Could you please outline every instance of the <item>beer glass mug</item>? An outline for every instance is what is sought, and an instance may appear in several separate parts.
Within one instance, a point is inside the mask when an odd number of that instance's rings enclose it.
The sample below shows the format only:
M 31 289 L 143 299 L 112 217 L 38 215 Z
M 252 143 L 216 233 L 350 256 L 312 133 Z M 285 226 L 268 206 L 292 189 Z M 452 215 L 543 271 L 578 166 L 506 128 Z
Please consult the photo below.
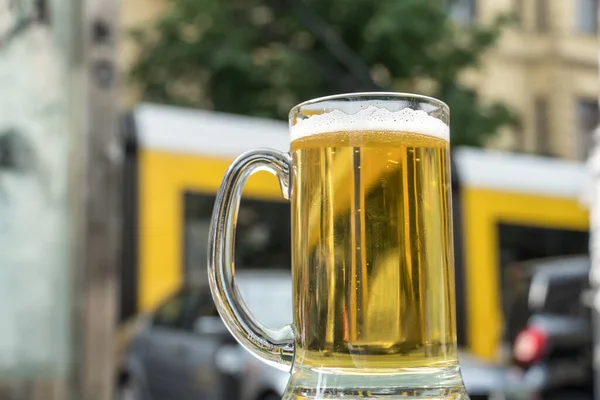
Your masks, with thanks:
M 359 93 L 326 97 L 305 102 L 290 111 L 291 150 L 289 154 L 267 149 L 250 151 L 237 158 L 227 171 L 217 196 L 211 224 L 208 263 L 210 287 L 219 313 L 230 331 L 246 349 L 267 363 L 292 373 L 284 399 L 366 397 L 425 399 L 467 399 L 458 366 L 455 329 L 454 284 L 449 147 L 449 109 L 443 102 L 424 96 L 395 93 Z M 294 319 L 292 324 L 278 329 L 264 326 L 250 314 L 236 286 L 233 261 L 236 218 L 244 183 L 251 174 L 266 169 L 277 177 L 284 197 L 291 202 L 293 299 Z

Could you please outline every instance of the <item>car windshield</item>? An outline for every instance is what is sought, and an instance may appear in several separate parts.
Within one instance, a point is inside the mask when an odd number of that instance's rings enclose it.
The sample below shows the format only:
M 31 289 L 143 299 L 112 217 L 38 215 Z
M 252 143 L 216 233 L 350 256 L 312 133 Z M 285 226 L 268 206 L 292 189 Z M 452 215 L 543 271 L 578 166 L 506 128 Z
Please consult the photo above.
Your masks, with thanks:
M 555 314 L 564 315 L 579 315 L 583 309 L 583 305 L 580 300 L 583 290 L 587 288 L 588 279 L 586 274 L 580 277 L 574 277 L 569 279 L 563 278 L 563 280 L 555 279 L 548 284 L 546 297 L 542 311 Z
M 292 292 L 290 279 L 271 279 L 267 277 L 263 279 L 243 279 L 238 280 L 240 290 L 242 297 L 250 310 L 259 322 L 270 328 L 279 328 L 292 322 Z

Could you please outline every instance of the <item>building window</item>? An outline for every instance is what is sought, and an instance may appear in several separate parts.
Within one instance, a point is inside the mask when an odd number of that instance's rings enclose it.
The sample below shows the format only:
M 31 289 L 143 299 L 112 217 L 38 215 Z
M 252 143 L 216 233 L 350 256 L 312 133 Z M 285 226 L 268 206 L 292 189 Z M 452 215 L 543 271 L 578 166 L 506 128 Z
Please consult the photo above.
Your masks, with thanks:
M 594 141 L 593 134 L 599 123 L 599 108 L 597 100 L 593 99 L 581 99 L 577 101 L 576 111 L 578 135 L 577 145 L 577 155 L 579 159 L 586 159 L 589 151 L 594 146 Z
M 477 13 L 476 6 L 476 0 L 449 0 L 449 13 L 452 19 L 458 22 L 470 24 L 475 22 Z
M 541 32 L 545 32 L 548 28 L 548 0 L 536 0 L 535 5 L 536 3 L 535 26 L 536 31 Z
M 577 27 L 578 31 L 583 33 L 590 34 L 596 34 L 598 27 L 598 0 L 577 0 Z
M 542 154 L 549 154 L 550 152 L 549 134 L 548 113 L 548 106 L 545 98 L 536 98 L 534 105 L 535 131 L 535 147 L 538 152 Z
M 521 28 L 525 27 L 525 7 L 524 0 L 514 0 L 514 13 L 517 19 L 518 24 Z

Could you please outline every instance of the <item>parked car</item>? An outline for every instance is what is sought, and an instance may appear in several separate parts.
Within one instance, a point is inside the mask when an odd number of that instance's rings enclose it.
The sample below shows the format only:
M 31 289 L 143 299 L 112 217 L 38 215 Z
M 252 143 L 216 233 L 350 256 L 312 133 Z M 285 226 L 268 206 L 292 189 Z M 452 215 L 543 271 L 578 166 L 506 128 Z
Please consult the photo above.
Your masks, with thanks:
M 134 334 L 124 353 L 119 380 L 118 396 L 123 400 L 190 399 L 208 398 L 216 399 L 270 400 L 279 395 L 287 383 L 288 374 L 274 374 L 269 370 L 270 379 L 263 379 L 264 370 L 258 363 L 247 356 L 227 330 L 216 310 L 208 286 L 182 288 L 164 302 L 150 315 L 142 317 Z M 291 300 L 291 278 L 288 272 L 237 272 L 236 278 L 244 299 L 252 312 L 264 325 L 277 327 L 291 322 L 292 309 Z M 265 307 L 264 304 L 277 304 L 277 307 Z M 237 349 L 232 357 L 231 348 Z M 238 379 L 241 374 L 245 379 Z
M 258 360 L 239 345 L 228 332 L 218 315 L 207 286 L 183 288 L 168 299 L 151 314 L 140 318 L 132 338 L 124 351 L 119 380 L 119 400 L 196 399 L 200 398 L 254 400 L 275 400 L 281 398 L 289 379 L 289 374 L 275 369 Z M 292 321 L 292 310 L 291 275 L 285 272 L 261 271 L 250 272 L 240 271 L 236 275 L 239 288 L 245 301 L 258 320 L 267 326 L 279 327 Z M 504 367 L 488 363 L 461 351 L 459 355 L 464 382 L 473 400 L 500 399 L 506 386 L 510 384 Z M 278 307 L 265 307 L 274 303 Z
M 522 273 L 518 282 L 511 282 L 517 288 L 507 317 L 506 338 L 512 352 L 511 361 L 513 374 L 521 374 L 520 385 L 523 390 L 540 398 L 567 399 L 592 399 L 593 376 L 592 369 L 592 338 L 590 310 L 583 304 L 582 297 L 589 285 L 590 259 L 586 256 L 573 256 L 532 261 L 520 266 Z

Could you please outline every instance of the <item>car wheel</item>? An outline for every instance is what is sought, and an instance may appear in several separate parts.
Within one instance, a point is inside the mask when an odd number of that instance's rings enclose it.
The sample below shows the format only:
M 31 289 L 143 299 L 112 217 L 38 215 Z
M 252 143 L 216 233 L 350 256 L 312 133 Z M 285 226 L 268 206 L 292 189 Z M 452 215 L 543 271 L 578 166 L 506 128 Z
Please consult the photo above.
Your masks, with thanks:
M 273 392 L 268 392 L 270 393 L 267 393 L 261 397 L 261 400 L 281 400 L 281 396 L 280 396 Z
M 117 400 L 143 400 L 141 388 L 139 384 L 136 379 L 132 377 L 128 377 L 127 379 L 120 383 L 116 396 Z

